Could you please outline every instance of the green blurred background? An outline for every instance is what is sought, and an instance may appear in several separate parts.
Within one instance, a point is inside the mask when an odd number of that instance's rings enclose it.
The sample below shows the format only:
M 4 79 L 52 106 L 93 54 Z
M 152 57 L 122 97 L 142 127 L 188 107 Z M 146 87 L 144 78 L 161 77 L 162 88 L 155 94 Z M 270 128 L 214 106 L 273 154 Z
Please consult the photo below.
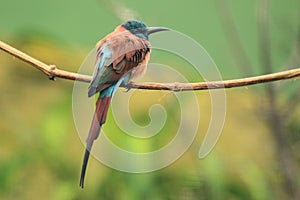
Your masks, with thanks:
M 201 113 L 201 120 L 197 138 L 187 152 L 171 166 L 158 171 L 146 174 L 128 174 L 111 169 L 103 165 L 93 158 L 90 159 L 84 191 L 79 188 L 79 176 L 84 147 L 77 134 L 72 115 L 72 81 L 60 79 L 54 82 L 32 67 L 5 53 L 0 51 L 0 89 L 1 93 L 0 104 L 0 199 L 116 199 L 121 200 L 152 199 L 299 199 L 300 175 L 300 97 L 298 80 L 286 81 L 227 90 L 227 114 L 224 129 L 219 141 L 211 154 L 203 160 L 199 160 L 197 154 L 210 120 L 210 99 L 207 91 L 197 92 Z M 13 1 L 0 0 L 0 39 L 29 54 L 49 64 L 55 64 L 64 70 L 77 71 L 81 63 L 96 42 L 125 20 L 133 17 L 144 21 L 150 26 L 166 26 L 181 32 L 193 38 L 207 50 L 216 63 L 224 79 L 230 79 L 261 74 L 299 67 L 300 63 L 300 4 L 298 0 L 283 1 L 277 0 L 237 1 L 223 0 L 205 1 L 201 0 L 177 1 L 140 1 L 136 0 L 112 1 L 93 0 L 81 1 L 62 0 L 42 1 L 35 0 Z M 132 114 L 137 123 L 144 125 L 148 123 L 149 96 L 157 97 L 150 100 L 154 103 L 167 101 L 172 92 L 137 91 L 141 94 L 137 99 L 139 106 L 131 108 Z M 176 68 L 183 68 L 185 64 L 154 52 L 154 57 Z M 168 106 L 167 114 L 172 115 L 172 111 L 178 109 L 178 103 Z M 161 140 L 170 139 L 170 135 L 166 135 L 174 129 L 170 124 Z M 114 124 L 111 116 L 105 126 L 110 128 Z

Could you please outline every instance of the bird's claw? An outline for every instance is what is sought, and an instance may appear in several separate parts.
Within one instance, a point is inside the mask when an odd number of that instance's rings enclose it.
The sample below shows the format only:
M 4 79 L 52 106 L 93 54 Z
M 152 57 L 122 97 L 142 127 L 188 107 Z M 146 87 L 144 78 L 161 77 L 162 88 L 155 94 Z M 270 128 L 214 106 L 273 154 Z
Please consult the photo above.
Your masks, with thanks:
M 134 82 L 130 82 L 128 83 L 125 85 L 124 85 L 126 88 L 125 92 L 129 92 L 132 88 L 131 84 Z

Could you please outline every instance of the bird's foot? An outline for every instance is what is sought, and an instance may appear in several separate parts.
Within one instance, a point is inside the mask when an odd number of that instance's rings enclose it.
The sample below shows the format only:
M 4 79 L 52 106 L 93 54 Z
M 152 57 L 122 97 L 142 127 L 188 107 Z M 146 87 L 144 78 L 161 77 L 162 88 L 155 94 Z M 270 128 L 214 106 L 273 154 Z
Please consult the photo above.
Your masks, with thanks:
M 128 92 L 133 88 L 132 85 L 133 84 L 135 83 L 131 81 L 129 82 L 123 86 L 126 87 L 125 93 L 126 92 Z

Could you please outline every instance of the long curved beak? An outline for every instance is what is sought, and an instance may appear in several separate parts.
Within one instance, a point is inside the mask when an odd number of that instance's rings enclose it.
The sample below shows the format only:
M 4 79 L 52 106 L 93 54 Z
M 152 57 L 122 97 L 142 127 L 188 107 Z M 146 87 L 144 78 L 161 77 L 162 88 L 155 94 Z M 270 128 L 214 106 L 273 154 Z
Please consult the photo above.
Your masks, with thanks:
M 147 30 L 147 34 L 149 35 L 153 33 L 162 31 L 166 31 L 171 30 L 169 28 L 161 27 L 148 27 Z

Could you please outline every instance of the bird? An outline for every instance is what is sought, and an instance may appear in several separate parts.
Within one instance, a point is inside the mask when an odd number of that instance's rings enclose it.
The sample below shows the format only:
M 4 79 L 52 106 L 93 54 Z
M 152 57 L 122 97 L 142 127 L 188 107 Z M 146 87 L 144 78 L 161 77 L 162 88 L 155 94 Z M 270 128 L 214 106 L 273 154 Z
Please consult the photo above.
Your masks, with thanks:
M 86 170 L 91 149 L 94 142 L 98 137 L 101 131 L 102 126 L 106 121 L 107 113 L 113 96 L 118 87 L 122 84 L 126 85 L 133 80 L 144 75 L 146 71 L 148 62 L 150 58 L 151 48 L 149 40 L 149 35 L 157 32 L 171 30 L 164 27 L 148 27 L 144 22 L 136 20 L 129 20 L 115 28 L 115 30 L 107 35 L 96 44 L 96 54 L 94 70 L 91 82 L 88 88 L 88 98 L 98 94 L 95 110 L 86 141 L 86 147 L 83 160 L 80 178 L 80 187 L 84 189 L 84 183 Z

